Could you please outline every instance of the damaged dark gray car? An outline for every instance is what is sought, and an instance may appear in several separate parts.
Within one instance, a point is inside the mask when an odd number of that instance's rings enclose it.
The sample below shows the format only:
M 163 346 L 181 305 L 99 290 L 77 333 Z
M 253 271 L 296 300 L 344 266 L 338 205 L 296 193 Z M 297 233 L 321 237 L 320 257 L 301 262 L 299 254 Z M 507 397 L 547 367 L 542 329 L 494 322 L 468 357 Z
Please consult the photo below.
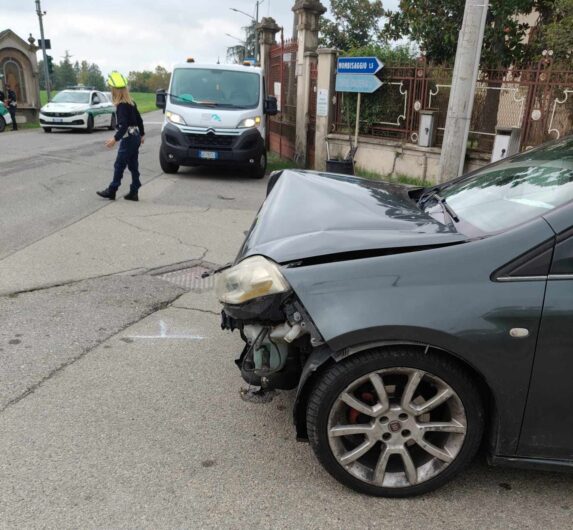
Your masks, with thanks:
M 309 440 L 318 459 L 336 479 L 356 490 L 374 495 L 407 496 L 427 492 L 447 482 L 469 463 L 483 442 L 492 464 L 573 470 L 573 384 L 573 220 L 573 141 L 569 138 L 533 150 L 443 185 L 425 189 L 410 189 L 346 176 L 289 170 L 271 176 L 267 197 L 233 265 L 218 275 L 217 291 L 223 305 L 223 329 L 239 330 L 246 345 L 236 362 L 246 382 L 264 389 L 298 389 L 293 413 L 298 437 Z

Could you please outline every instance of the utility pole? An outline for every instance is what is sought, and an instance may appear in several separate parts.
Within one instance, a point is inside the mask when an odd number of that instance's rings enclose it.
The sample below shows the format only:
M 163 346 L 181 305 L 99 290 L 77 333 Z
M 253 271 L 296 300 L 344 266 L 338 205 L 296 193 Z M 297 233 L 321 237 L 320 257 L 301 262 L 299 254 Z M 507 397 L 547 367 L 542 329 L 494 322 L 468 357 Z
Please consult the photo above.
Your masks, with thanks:
M 481 54 L 489 5 L 489 0 L 466 0 L 463 23 L 458 42 L 447 116 L 446 126 L 440 162 L 440 182 L 446 181 L 459 176 L 463 173 L 472 113 L 479 70 Z
M 40 0 L 36 0 L 36 10 L 39 20 L 41 40 L 41 45 L 43 56 L 43 60 L 46 88 L 48 102 L 51 98 L 50 89 L 51 91 L 51 84 L 49 71 L 48 66 L 46 46 L 44 33 L 43 22 L 43 17 L 46 13 L 41 10 Z
M 260 65 L 260 46 L 258 30 L 259 18 L 259 7 L 263 0 L 257 0 L 256 3 L 255 29 L 255 61 L 257 65 Z

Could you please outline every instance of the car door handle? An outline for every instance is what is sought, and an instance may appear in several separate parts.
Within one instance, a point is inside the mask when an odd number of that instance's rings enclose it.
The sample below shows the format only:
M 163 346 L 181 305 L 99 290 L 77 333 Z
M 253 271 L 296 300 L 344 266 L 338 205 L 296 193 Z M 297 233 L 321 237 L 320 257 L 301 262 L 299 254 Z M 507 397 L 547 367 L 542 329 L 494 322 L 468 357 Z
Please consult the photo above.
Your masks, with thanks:
M 510 331 L 510 336 L 513 338 L 527 338 L 530 334 L 528 329 L 524 328 L 512 328 Z

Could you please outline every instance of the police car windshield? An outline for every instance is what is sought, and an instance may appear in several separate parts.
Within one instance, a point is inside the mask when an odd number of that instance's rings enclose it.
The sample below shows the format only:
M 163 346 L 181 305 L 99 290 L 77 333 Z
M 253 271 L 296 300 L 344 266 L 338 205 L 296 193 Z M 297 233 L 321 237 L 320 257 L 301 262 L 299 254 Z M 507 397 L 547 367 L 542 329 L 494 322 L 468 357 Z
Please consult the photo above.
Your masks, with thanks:
M 53 103 L 89 103 L 90 99 L 90 92 L 70 91 L 62 91 L 57 94 L 52 100 Z
M 191 69 L 180 68 L 174 70 L 170 98 L 172 104 L 209 108 L 215 107 L 243 109 L 251 109 L 258 107 L 260 95 L 260 79 L 259 74 L 232 70 L 206 69 L 195 68 Z

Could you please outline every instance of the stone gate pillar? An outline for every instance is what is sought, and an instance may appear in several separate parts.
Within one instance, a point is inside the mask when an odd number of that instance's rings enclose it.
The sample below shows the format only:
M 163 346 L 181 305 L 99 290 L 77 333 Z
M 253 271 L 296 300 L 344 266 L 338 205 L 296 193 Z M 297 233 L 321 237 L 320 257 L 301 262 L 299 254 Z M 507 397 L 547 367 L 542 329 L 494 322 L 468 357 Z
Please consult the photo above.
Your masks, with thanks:
M 281 29 L 276 22 L 274 18 L 270 17 L 264 17 L 258 25 L 257 29 L 260 46 L 260 65 L 264 73 L 267 80 L 267 91 L 268 89 L 268 84 L 270 77 L 270 53 L 272 46 L 276 44 L 276 35 Z
M 297 103 L 295 157 L 298 163 L 306 168 L 307 156 L 307 148 L 308 120 L 310 101 L 310 70 L 311 64 L 316 64 L 318 56 L 317 52 L 318 46 L 319 22 L 321 15 L 325 13 L 326 9 L 319 0 L 296 0 L 293 10 L 297 16 L 297 39 L 298 43 L 297 60 Z
M 326 141 L 327 136 L 331 131 L 331 127 L 334 121 L 335 106 L 334 101 L 336 94 L 335 87 L 338 50 L 329 48 L 318 48 L 318 68 L 317 91 L 318 102 L 317 107 L 315 147 L 315 165 L 314 169 L 321 171 L 326 169 L 326 160 L 327 156 Z

